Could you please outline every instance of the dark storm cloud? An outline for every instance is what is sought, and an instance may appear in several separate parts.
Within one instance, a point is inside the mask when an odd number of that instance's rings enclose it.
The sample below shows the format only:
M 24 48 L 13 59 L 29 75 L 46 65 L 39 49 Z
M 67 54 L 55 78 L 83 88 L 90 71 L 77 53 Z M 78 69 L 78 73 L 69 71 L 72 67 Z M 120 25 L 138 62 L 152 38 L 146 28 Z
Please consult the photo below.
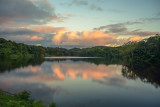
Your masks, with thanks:
M 0 0 L 0 25 L 4 25 L 17 24 L 42 24 L 48 22 L 48 21 L 56 19 L 57 17 L 54 12 L 54 8 L 46 1 L 48 0 L 38 0 L 34 1 L 30 0 Z

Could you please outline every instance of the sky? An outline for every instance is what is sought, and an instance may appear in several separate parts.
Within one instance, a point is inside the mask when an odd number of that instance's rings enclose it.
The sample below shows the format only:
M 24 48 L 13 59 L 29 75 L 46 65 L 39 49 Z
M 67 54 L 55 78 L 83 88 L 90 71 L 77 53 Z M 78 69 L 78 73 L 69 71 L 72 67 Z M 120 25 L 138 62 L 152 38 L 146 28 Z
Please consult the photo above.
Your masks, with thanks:
M 61 47 L 65 48 L 82 47 L 105 46 L 118 46 L 130 41 L 139 41 L 145 38 L 147 38 L 156 34 L 160 34 L 160 0 L 0 0 L 0 38 L 5 38 L 5 39 L 27 44 L 32 45 L 40 44 L 46 47 Z

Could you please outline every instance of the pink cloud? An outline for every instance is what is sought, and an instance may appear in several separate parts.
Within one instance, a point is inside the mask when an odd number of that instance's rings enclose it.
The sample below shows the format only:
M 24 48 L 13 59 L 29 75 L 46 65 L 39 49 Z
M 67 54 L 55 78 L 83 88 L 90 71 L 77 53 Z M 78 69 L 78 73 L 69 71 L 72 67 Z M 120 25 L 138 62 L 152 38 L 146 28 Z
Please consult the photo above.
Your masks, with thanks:
M 108 43 L 115 43 L 116 41 L 116 36 L 112 35 L 109 33 L 104 33 L 104 32 L 99 30 L 93 31 L 84 30 L 83 32 L 74 31 L 68 32 L 62 31 L 58 33 L 56 34 L 58 35 L 53 36 L 53 40 L 52 38 L 53 44 L 60 45 L 78 45 L 91 46 L 95 46 L 104 45 Z
M 40 41 L 44 39 L 41 37 L 36 36 L 32 36 L 31 39 L 31 41 Z
M 52 66 L 52 70 L 56 77 L 63 80 L 64 79 L 68 77 L 72 78 L 73 79 L 78 78 L 76 77 L 80 77 L 85 80 L 88 79 L 100 80 L 107 77 L 111 77 L 115 75 L 115 66 L 113 65 L 108 66 L 104 65 L 98 65 L 98 66 L 93 64 L 92 67 L 93 68 L 88 68 L 89 64 L 83 64 L 83 67 L 80 67 L 79 64 L 63 63 L 59 64 L 61 65 L 57 64 L 53 64 Z M 121 66 L 118 66 L 117 68 L 120 72 L 121 70 Z

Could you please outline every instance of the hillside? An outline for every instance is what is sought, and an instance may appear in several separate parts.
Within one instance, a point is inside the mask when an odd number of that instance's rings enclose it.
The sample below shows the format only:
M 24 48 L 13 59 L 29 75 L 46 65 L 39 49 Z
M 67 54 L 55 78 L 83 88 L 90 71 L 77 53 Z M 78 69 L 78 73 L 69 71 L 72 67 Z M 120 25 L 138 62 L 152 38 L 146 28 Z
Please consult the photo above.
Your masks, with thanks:
M 14 59 L 21 57 L 34 57 L 53 56 L 78 56 L 97 57 L 105 57 L 106 59 L 117 58 L 124 60 L 126 62 L 137 64 L 137 65 L 148 62 L 150 63 L 159 64 L 160 62 L 160 36 L 157 34 L 156 36 L 143 40 L 139 42 L 129 42 L 119 47 L 108 47 L 100 46 L 89 48 L 84 48 L 82 49 L 78 48 L 68 49 L 60 48 L 56 48 L 36 46 L 27 45 L 10 41 L 0 38 L 0 57 L 3 58 L 16 58 Z
M 8 41 L 2 38 L 0 38 L 0 58 L 3 59 L 7 59 L 5 58 L 10 59 L 15 59 L 25 57 L 42 57 L 44 56 L 44 52 L 42 47 L 39 47 L 30 45 L 26 45 L 22 43 L 17 43 L 12 41 Z

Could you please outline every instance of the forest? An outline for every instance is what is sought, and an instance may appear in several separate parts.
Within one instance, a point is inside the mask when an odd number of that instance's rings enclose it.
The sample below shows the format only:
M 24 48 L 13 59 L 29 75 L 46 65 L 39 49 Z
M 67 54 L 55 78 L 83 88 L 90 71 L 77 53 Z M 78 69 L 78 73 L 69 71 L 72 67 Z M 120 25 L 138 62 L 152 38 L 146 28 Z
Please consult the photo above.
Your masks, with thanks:
M 21 43 L 17 43 L 9 40 L 9 41 L 2 38 L 0 38 L 0 73 L 4 73 L 6 71 L 10 72 L 14 69 L 31 65 L 40 65 L 43 63 L 45 55 L 46 56 L 73 56 L 94 57 L 105 57 L 101 59 L 80 59 L 91 63 L 98 64 L 107 64 L 105 65 L 114 64 L 118 64 L 123 65 L 122 69 L 122 73 L 123 77 L 130 79 L 137 80 L 135 79 L 139 78 L 144 82 L 154 84 L 155 87 L 159 87 L 160 83 L 159 79 L 160 71 L 159 67 L 160 63 L 160 35 L 157 34 L 156 36 L 150 37 L 139 42 L 130 42 L 126 43 L 121 46 L 117 47 L 98 46 L 90 48 L 76 48 L 70 49 L 60 48 L 44 47 L 40 46 L 28 45 Z M 2 100 L 0 101 L 0 105 L 6 107 L 11 107 L 20 106 L 22 105 L 26 107 L 55 107 L 56 105 L 54 102 L 49 105 L 44 105 L 41 101 L 37 101 L 31 98 L 30 92 L 26 91 L 21 92 L 13 95 L 0 90 L 0 97 Z M 50 61 L 55 60 L 59 61 L 59 59 L 45 59 L 45 61 Z M 71 59 L 74 61 L 80 61 L 77 59 Z M 61 59 L 64 60 L 66 59 Z
M 8 41 L 2 38 L 0 38 L 0 58 L 3 59 L 12 59 L 33 57 L 42 58 L 45 56 L 74 56 L 99 57 L 103 57 L 107 59 L 117 58 L 122 60 L 128 64 L 141 65 L 139 64 L 149 63 L 157 65 L 160 64 L 160 35 L 156 34 L 156 35 L 147 39 L 145 39 L 139 42 L 129 42 L 122 45 L 123 46 L 116 47 L 96 46 L 97 47 L 87 48 L 76 48 L 70 49 L 60 48 L 44 47 L 40 46 L 26 45 L 21 43 L 17 43 L 12 41 Z
M 21 43 L 17 43 L 13 41 L 8 40 L 10 41 L 8 41 L 2 38 L 0 38 L 0 58 L 3 59 L 12 59 L 25 58 L 38 57 L 36 58 L 43 57 L 44 55 L 44 48 L 39 46 L 38 48 L 38 46 L 28 45 Z

